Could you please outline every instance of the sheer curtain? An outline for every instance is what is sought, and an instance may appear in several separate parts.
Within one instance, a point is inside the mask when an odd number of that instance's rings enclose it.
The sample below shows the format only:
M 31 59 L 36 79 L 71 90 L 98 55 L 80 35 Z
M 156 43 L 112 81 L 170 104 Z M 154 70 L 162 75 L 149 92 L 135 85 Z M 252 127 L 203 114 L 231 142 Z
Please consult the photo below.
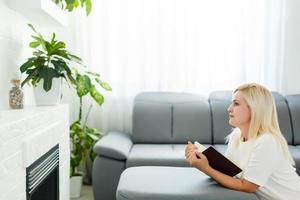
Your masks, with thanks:
M 270 0 L 266 1 L 258 0 L 164 0 L 94 0 L 93 9 L 90 16 L 86 18 L 85 13 L 76 13 L 71 21 L 74 38 L 74 51 L 81 56 L 90 68 L 92 70 L 100 73 L 103 79 L 109 83 L 114 90 L 109 93 L 105 92 L 105 102 L 101 108 L 95 105 L 92 110 L 89 123 L 103 131 L 112 130 L 131 132 L 131 120 L 133 99 L 137 93 L 145 91 L 166 91 L 189 92 L 207 95 L 213 90 L 232 89 L 241 83 L 250 82 L 256 82 L 264 84 L 273 89 L 280 89 L 280 85 L 275 81 L 279 74 L 274 74 L 273 65 L 280 69 L 281 51 L 281 42 L 282 34 L 281 29 L 283 14 L 282 0 Z M 271 60 L 275 54 L 277 60 Z M 92 103 L 87 98 L 86 103 Z

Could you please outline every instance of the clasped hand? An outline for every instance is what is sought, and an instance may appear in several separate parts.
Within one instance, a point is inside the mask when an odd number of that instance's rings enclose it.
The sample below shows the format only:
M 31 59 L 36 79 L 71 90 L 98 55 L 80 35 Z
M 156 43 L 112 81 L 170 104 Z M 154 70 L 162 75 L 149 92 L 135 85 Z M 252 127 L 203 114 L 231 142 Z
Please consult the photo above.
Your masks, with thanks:
M 196 168 L 204 172 L 209 166 L 209 163 L 205 155 L 198 151 L 197 147 L 189 141 L 185 149 L 185 156 L 187 161 L 190 165 L 191 166 Z M 198 156 L 199 158 L 196 157 Z

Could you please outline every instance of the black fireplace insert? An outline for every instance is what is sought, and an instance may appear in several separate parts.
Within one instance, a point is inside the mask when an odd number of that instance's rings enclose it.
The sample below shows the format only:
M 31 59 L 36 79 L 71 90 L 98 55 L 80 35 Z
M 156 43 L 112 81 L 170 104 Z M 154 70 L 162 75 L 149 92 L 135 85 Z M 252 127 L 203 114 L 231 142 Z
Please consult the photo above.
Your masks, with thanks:
M 59 200 L 59 145 L 57 144 L 32 164 L 26 168 L 26 188 L 27 200 Z

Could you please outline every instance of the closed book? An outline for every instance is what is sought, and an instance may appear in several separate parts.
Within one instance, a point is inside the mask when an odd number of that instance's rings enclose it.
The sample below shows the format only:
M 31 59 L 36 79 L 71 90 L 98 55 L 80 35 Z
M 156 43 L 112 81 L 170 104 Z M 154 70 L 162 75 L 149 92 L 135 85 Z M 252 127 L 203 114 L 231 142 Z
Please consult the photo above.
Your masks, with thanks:
M 233 177 L 241 172 L 242 172 L 242 170 L 227 158 L 215 149 L 214 147 L 210 146 L 207 148 L 197 142 L 194 142 L 195 145 L 207 158 L 210 166 L 215 169 L 223 173 Z

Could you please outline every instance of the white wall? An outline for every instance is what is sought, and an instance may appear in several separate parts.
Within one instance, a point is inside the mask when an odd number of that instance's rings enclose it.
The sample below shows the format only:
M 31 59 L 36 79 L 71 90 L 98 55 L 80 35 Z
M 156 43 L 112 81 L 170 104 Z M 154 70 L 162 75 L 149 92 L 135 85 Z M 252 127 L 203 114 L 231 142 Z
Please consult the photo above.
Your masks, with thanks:
M 18 70 L 20 62 L 26 53 L 26 48 L 24 48 L 24 42 L 29 34 L 29 30 L 26 26 L 26 19 L 17 13 L 8 8 L 4 0 L 0 0 L 0 53 L 0 109 L 8 108 L 8 92 L 11 87 L 10 80 Z M 26 100 L 30 105 L 30 101 L 32 101 L 31 95 L 28 95 Z

